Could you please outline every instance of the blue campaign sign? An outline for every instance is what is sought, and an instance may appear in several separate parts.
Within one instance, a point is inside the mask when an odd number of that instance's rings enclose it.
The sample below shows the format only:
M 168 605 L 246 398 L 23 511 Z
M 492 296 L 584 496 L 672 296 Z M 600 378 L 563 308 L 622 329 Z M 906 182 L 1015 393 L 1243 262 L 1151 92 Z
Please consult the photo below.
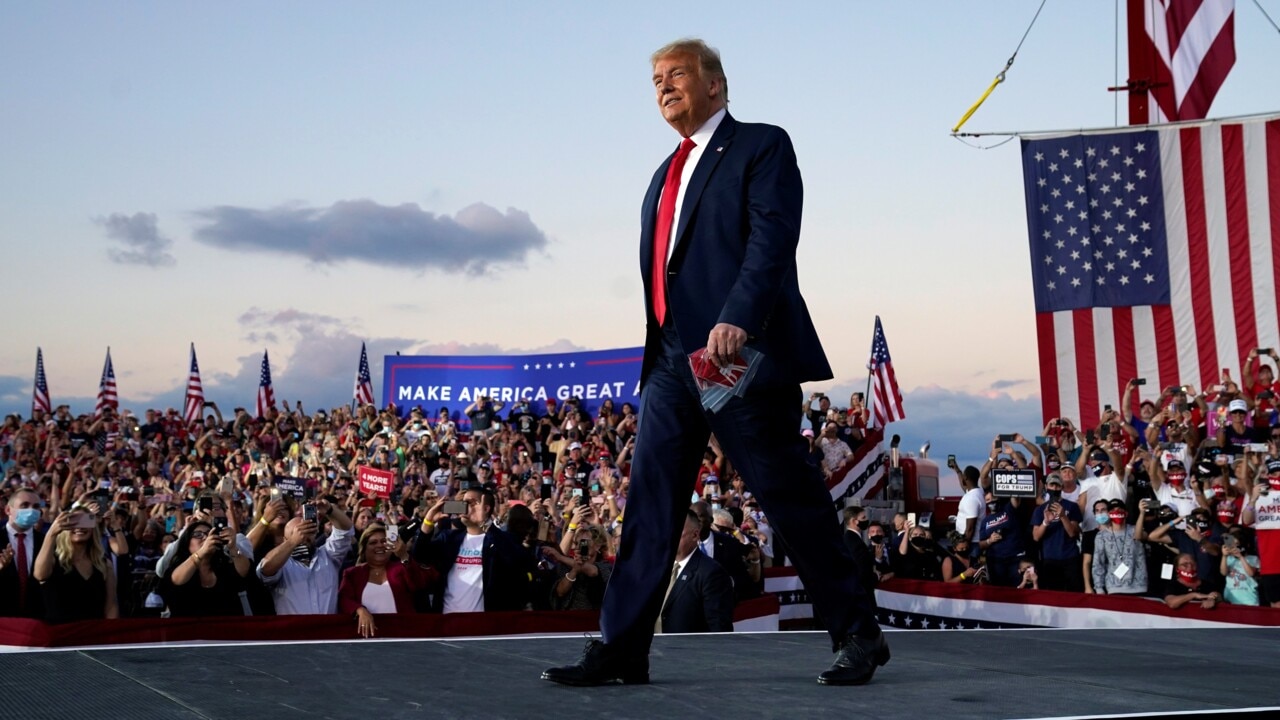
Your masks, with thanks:
M 535 412 L 542 414 L 547 399 L 555 398 L 557 406 L 571 398 L 578 398 L 581 407 L 594 416 L 603 399 L 612 399 L 616 410 L 625 401 L 638 406 L 640 372 L 643 347 L 535 355 L 477 356 L 384 356 L 383 405 L 394 403 L 402 416 L 419 405 L 428 417 L 434 418 L 441 408 L 447 408 L 453 418 L 466 421 L 458 415 L 481 394 L 510 407 L 512 402 L 528 397 L 533 403 Z

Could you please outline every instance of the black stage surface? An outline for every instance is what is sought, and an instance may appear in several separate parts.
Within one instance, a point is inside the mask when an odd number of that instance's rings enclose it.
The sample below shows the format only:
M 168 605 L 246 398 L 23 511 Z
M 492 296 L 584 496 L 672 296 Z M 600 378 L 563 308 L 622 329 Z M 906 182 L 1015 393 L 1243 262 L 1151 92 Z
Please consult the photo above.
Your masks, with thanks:
M 583 688 L 560 687 L 539 679 L 543 668 L 576 660 L 584 642 L 579 638 L 524 638 L 191 646 L 0 653 L 0 672 L 5 690 L 0 717 L 103 718 L 376 718 L 701 718 L 705 720 L 828 717 L 892 719 L 1033 718 L 1132 713 L 1167 715 L 1200 711 L 1225 717 L 1228 709 L 1279 705 L 1276 680 L 1280 675 L 1280 629 L 1193 629 L 1185 630 L 1032 630 L 891 632 L 893 658 L 869 686 L 844 688 L 819 686 L 814 679 L 831 659 L 827 637 L 816 632 L 658 637 L 654 643 L 650 686 Z

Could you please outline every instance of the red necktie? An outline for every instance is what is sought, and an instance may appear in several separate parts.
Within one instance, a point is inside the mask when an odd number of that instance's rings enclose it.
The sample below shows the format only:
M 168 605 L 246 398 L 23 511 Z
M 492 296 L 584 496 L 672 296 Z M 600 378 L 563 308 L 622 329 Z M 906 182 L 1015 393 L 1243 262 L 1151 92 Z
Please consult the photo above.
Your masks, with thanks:
M 665 283 L 668 248 L 671 238 L 676 202 L 680 187 L 682 171 L 689 154 L 696 144 L 689 138 L 684 138 L 668 169 L 659 206 L 655 233 L 652 266 L 652 292 L 654 313 L 660 325 L 664 324 L 667 306 L 666 287 Z
M 25 542 L 25 533 L 17 533 L 16 536 L 17 543 L 16 548 L 16 555 L 17 571 L 19 582 L 19 609 L 25 609 L 27 591 L 28 573 L 27 552 Z

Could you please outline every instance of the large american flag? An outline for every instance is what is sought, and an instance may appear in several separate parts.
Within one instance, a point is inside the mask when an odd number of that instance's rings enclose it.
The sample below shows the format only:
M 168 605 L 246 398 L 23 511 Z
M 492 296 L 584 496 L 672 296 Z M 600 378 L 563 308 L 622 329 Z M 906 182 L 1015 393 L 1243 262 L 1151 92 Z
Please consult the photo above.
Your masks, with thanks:
M 38 347 L 33 391 L 32 412 L 41 411 L 47 414 L 52 412 L 52 408 L 42 356 L 42 349 Z
M 193 342 L 190 349 L 190 363 L 189 376 L 186 390 L 184 410 L 184 420 L 187 425 L 201 422 L 203 413 L 205 400 Z
M 268 353 L 265 349 L 261 366 L 259 387 L 257 395 L 256 410 L 258 417 L 266 417 L 268 410 L 275 409 L 275 402 L 269 364 Z
M 104 408 L 109 407 L 114 410 L 118 408 L 118 399 L 116 379 L 109 349 L 108 347 L 95 408 L 95 416 L 101 416 Z
M 362 342 L 358 371 L 355 379 L 354 400 L 357 405 L 369 405 L 374 403 L 373 388 L 365 344 Z
M 1148 379 L 1147 395 L 1154 398 L 1165 387 L 1190 383 L 1200 390 L 1218 382 L 1224 368 L 1238 380 L 1242 359 L 1255 347 L 1279 347 L 1280 255 L 1272 246 L 1280 229 L 1280 116 L 1057 136 L 1025 136 L 1022 149 L 1036 312 L 1044 418 L 1067 417 L 1092 425 L 1103 404 L 1115 404 L 1129 379 Z
M 1234 0 L 1141 0 L 1143 7 L 1145 32 L 1130 34 L 1135 44 L 1133 51 L 1150 57 L 1154 68 L 1149 123 L 1205 118 L 1216 94 L 1235 62 L 1234 39 Z
M 897 382 L 880 318 L 876 317 L 870 360 L 868 364 L 870 375 L 870 396 L 869 400 L 871 412 L 869 420 L 869 427 L 884 428 L 888 423 L 905 419 L 902 397 Z

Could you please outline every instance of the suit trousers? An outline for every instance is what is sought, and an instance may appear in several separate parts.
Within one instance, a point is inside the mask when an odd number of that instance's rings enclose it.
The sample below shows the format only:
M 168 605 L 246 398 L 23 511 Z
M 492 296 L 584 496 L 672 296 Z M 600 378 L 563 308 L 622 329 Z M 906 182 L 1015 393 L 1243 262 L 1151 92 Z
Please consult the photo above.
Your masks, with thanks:
M 775 535 L 783 540 L 818 615 L 836 644 L 851 634 L 871 638 L 879 635 L 867 588 L 860 587 L 852 557 L 844 543 L 833 503 L 818 470 L 805 462 L 807 443 L 799 433 L 802 399 L 799 385 L 751 387 L 744 398 L 735 398 L 713 415 L 702 408 L 696 383 L 669 314 L 661 353 L 642 389 L 636 439 L 620 547 L 602 608 L 601 628 L 604 641 L 623 655 L 647 655 L 695 484 L 697 471 L 712 432 L 760 505 Z

